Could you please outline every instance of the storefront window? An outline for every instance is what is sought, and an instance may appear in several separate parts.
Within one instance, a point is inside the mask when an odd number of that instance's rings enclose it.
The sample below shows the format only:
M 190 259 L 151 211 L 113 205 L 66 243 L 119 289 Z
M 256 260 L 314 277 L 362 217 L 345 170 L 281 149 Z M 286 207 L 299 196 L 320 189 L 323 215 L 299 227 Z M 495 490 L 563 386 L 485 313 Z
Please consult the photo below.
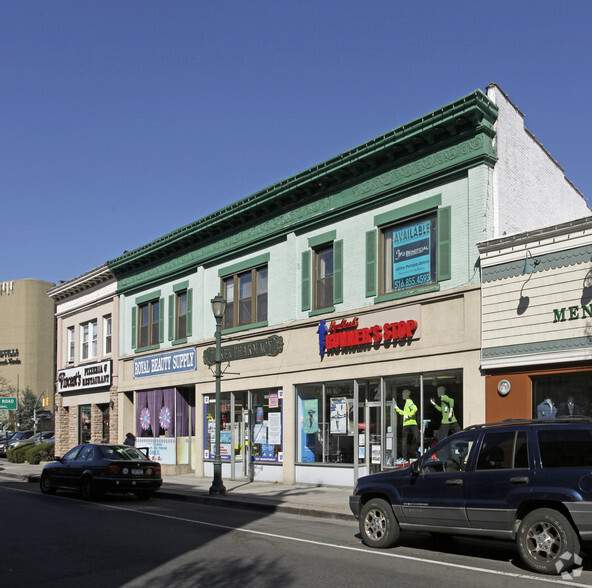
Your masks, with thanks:
M 592 416 L 592 398 L 590 394 L 592 387 L 592 372 L 583 372 L 581 373 L 565 373 L 533 377 L 533 418 L 540 419 L 575 416 Z
M 326 384 L 306 385 L 298 386 L 298 403 L 300 430 L 300 440 L 298 454 L 298 460 L 303 463 L 354 463 L 354 406 L 353 381 Z
M 171 388 L 137 392 L 136 412 L 138 437 L 175 437 L 174 411 L 175 389 Z
M 275 463 L 283 461 L 283 446 L 282 395 L 279 389 L 263 389 L 254 391 L 230 393 L 226 392 L 221 394 L 221 416 L 220 451 L 222 460 L 230 460 L 234 451 L 235 459 L 246 457 L 245 452 L 250 456 L 253 462 Z M 215 455 L 215 436 L 216 431 L 215 414 L 215 398 L 206 396 L 205 411 L 205 459 L 213 459 Z M 234 402 L 234 412 L 232 408 Z M 251 407 L 249 412 L 249 402 Z
M 79 406 L 79 435 L 80 443 L 89 443 L 91 440 L 91 405 L 89 404 Z

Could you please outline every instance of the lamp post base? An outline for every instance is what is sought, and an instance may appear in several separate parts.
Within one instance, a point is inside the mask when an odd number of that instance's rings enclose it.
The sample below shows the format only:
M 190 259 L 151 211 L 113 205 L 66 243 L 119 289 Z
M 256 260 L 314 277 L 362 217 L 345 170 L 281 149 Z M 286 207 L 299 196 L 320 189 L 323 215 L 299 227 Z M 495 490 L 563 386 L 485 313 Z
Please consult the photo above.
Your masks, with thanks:
M 214 481 L 211 486 L 209 490 L 209 494 L 212 495 L 225 495 L 226 493 L 226 489 L 222 482 L 216 483 L 216 481 Z

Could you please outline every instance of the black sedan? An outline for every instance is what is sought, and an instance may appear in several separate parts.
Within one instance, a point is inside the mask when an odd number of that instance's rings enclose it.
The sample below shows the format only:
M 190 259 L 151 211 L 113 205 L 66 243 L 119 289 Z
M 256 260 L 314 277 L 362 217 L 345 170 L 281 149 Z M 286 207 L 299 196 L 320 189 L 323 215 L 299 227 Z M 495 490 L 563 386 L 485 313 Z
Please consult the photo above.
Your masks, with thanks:
M 134 493 L 141 499 L 147 499 L 162 485 L 161 466 L 147 458 L 145 454 L 133 447 L 122 445 L 81 444 L 71 450 L 62 457 L 56 457 L 54 462 L 45 465 L 41 475 L 40 485 L 42 493 L 53 494 L 58 490 L 79 491 L 83 499 L 90 500 L 106 492 L 125 493 Z

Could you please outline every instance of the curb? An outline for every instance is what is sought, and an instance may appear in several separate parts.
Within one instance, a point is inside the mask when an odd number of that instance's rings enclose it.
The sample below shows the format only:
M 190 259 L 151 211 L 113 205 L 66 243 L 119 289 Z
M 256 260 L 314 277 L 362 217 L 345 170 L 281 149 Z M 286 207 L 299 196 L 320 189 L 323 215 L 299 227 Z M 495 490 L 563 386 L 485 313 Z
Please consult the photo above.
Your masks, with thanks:
M 268 513 L 281 513 L 318 518 L 349 521 L 355 521 L 354 515 L 341 512 L 334 512 L 324 509 L 307 506 L 298 506 L 265 502 L 260 499 L 254 500 L 235 498 L 231 498 L 227 496 L 212 496 L 204 494 L 195 494 L 162 489 L 154 492 L 154 496 L 163 499 L 221 507 L 233 508 Z M 40 483 L 40 474 L 23 474 L 0 471 L 0 477 L 5 477 L 22 480 L 28 483 Z

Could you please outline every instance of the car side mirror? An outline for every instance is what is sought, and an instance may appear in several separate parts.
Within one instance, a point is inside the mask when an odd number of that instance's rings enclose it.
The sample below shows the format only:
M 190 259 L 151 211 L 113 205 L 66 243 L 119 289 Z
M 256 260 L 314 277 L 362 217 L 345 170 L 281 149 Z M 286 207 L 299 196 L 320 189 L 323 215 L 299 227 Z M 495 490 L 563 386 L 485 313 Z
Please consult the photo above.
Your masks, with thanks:
M 62 462 L 62 457 L 58 456 L 56 456 L 55 455 L 54 460 L 58 462 Z
M 413 475 L 418 475 L 420 474 L 422 469 L 421 463 L 419 460 L 415 460 L 417 461 L 412 462 L 410 466 L 411 471 Z

